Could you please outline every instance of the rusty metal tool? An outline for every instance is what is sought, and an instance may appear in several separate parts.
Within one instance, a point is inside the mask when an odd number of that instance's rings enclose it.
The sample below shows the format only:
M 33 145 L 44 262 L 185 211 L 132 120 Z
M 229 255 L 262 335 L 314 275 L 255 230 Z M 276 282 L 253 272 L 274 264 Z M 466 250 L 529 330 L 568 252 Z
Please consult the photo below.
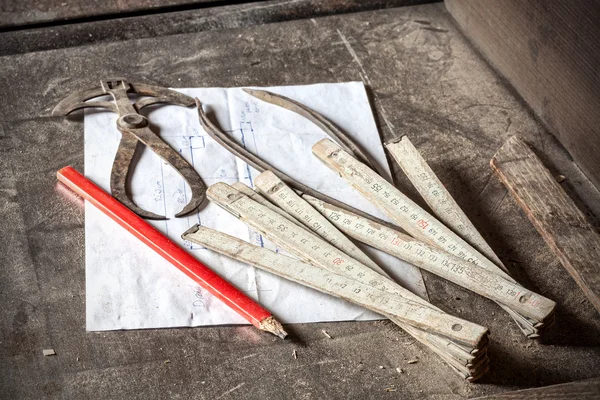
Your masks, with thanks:
M 279 178 L 294 189 L 302 193 L 316 198 L 344 209 L 381 224 L 399 229 L 396 226 L 369 214 L 311 188 L 294 179 L 248 151 L 225 133 L 208 118 L 202 107 L 202 103 L 196 98 L 196 103 L 198 110 L 200 123 L 209 136 L 231 153 L 236 156 L 261 173 L 268 170 L 272 171 Z M 286 97 L 268 91 L 249 89 L 242 89 L 247 93 L 263 101 L 277 105 L 302 116 L 314 123 L 343 148 L 371 166 L 365 153 L 346 135 L 323 116 L 305 106 Z
M 271 104 L 276 105 L 300 115 L 312 122 L 332 138 L 346 151 L 354 155 L 365 164 L 374 169 L 367 154 L 355 143 L 330 121 L 320 114 L 304 105 L 289 98 L 275 93 L 264 90 L 259 90 L 246 88 L 242 91 L 258 99 Z
M 194 105 L 194 99 L 188 96 L 166 88 L 140 83 L 131 83 L 122 78 L 113 78 L 100 81 L 100 86 L 78 90 L 60 102 L 51 113 L 56 116 L 65 116 L 76 110 L 90 107 L 103 108 L 117 113 L 119 117 L 116 124 L 122 135 L 112 168 L 110 182 L 111 194 L 119 201 L 141 217 L 156 220 L 166 219 L 166 217 L 142 209 L 134 203 L 127 187 L 127 180 L 131 172 L 132 162 L 137 151 L 140 143 L 146 145 L 172 167 L 185 179 L 191 190 L 191 199 L 185 207 L 175 216 L 180 217 L 188 215 L 197 210 L 205 198 L 206 186 L 194 168 L 176 151 L 172 148 L 150 129 L 148 119 L 139 113 L 142 108 L 160 103 L 187 106 Z M 104 100 L 87 101 L 96 97 L 111 95 L 114 102 Z M 130 101 L 129 94 L 137 94 L 144 97 L 134 103 Z

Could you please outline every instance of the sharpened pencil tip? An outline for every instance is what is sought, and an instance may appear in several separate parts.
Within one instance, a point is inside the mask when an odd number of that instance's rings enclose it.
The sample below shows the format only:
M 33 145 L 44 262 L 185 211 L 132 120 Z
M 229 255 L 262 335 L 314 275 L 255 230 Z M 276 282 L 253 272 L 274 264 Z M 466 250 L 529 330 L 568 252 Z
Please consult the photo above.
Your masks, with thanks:
M 284 331 L 282 332 L 281 332 L 275 336 L 281 337 L 279 338 L 284 339 L 285 339 L 287 335 L 288 334 Z
M 288 335 L 283 328 L 283 327 L 275 318 L 271 316 L 260 321 L 260 329 L 266 331 L 275 335 L 284 340 L 287 335 Z

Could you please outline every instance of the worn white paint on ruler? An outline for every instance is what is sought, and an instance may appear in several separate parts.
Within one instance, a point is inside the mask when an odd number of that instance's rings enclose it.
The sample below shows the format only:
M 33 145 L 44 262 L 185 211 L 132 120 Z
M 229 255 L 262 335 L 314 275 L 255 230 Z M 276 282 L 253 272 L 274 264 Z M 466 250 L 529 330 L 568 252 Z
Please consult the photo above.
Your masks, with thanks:
M 86 205 L 86 309 L 88 330 L 126 329 L 246 323 L 241 318 L 219 302 L 93 207 Z M 181 177 L 149 150 L 144 150 L 134 170 L 132 181 L 133 200 L 144 209 L 169 216 L 169 221 L 150 222 L 197 257 L 269 309 L 283 322 L 306 322 L 363 319 L 375 317 L 362 309 L 231 260 L 181 240 L 178 236 L 195 223 L 217 229 L 236 237 L 275 249 L 276 245 L 248 230 L 246 226 L 215 205 L 210 204 L 198 214 L 182 219 L 171 218 L 188 202 L 190 193 Z M 314 188 L 381 217 L 381 213 L 350 188 L 341 178 L 332 180 L 326 168 L 311 155 L 310 147 L 325 135 L 307 120 L 283 109 L 259 101 L 243 93 L 240 89 L 204 88 L 200 89 L 180 89 L 186 94 L 199 97 L 220 125 L 251 151 L 293 177 Z M 200 127 L 195 109 L 160 105 L 147 114 L 156 132 L 195 167 L 207 185 L 220 181 L 232 184 L 241 181 L 251 186 L 257 173 L 216 144 Z M 380 164 L 383 175 L 389 177 L 389 170 L 363 84 L 353 83 L 268 88 L 303 103 L 324 115 L 357 140 Z M 85 121 L 85 174 L 108 191 L 111 167 L 120 137 L 115 125 L 116 115 L 108 112 L 87 111 Z M 367 249 L 370 255 L 404 285 L 423 296 L 424 288 L 420 273 L 415 268 L 382 253 Z

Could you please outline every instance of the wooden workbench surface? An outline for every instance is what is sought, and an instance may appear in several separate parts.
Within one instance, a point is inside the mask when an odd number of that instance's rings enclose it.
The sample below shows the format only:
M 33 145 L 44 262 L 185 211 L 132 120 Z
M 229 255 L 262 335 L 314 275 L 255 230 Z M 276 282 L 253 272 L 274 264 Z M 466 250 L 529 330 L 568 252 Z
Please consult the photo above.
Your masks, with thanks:
M 441 3 L 188 34 L 113 42 L 1 57 L 0 156 L 0 392 L 3 398 L 189 398 L 212 399 L 245 398 L 341 399 L 356 398 L 465 398 L 590 378 L 600 374 L 600 317 L 490 170 L 489 160 L 509 136 L 517 134 L 524 138 L 553 172 L 567 177 L 562 185 L 597 227 L 593 214 L 600 215 L 600 196 L 555 139 L 539 124 L 526 107 L 468 44 Z M 389 322 L 335 323 L 288 326 L 292 339 L 283 341 L 246 326 L 106 332 L 85 332 L 84 211 L 57 189 L 55 171 L 68 164 L 83 170 L 83 125 L 81 115 L 70 120 L 48 117 L 53 106 L 75 88 L 89 86 L 110 75 L 171 87 L 282 85 L 362 80 L 368 85 L 382 136 L 387 140 L 406 133 L 514 275 L 522 284 L 558 302 L 556 328 L 542 341 L 527 340 L 495 304 L 425 273 L 431 301 L 445 310 L 491 328 L 490 346 L 491 372 L 477 384 L 463 383 L 436 357 Z M 398 173 L 398 185 L 419 200 Z M 42 349 L 53 348 L 58 355 L 44 358 Z

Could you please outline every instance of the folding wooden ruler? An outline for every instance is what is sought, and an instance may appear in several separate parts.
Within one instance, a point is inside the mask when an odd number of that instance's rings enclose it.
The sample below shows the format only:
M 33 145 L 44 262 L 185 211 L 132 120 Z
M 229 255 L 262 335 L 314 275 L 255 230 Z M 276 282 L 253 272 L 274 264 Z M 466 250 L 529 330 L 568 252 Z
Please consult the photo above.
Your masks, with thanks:
M 388 274 L 370 259 L 350 240 L 314 208 L 309 203 L 304 201 L 271 171 L 266 171 L 255 179 L 256 188 L 263 191 L 265 195 L 271 199 L 272 203 L 247 186 L 239 182 L 233 184 L 232 186 L 252 199 L 292 221 L 296 220 L 308 229 L 339 249 L 350 255 L 384 276 L 389 278 Z M 471 349 L 458 346 L 454 343 L 431 334 L 426 334 L 396 319 L 391 318 L 394 322 L 423 344 L 428 347 L 443 359 L 460 375 L 465 379 L 472 380 L 476 377 L 482 376 L 487 368 L 488 360 L 486 352 L 479 349 Z M 273 195 L 278 190 L 273 190 L 274 186 L 286 191 L 285 200 L 280 193 Z M 280 208 L 273 204 L 278 204 Z
M 508 307 L 522 315 L 532 319 L 542 320 L 554 306 L 553 302 L 526 289 L 521 286 L 477 265 L 449 253 L 439 248 L 415 239 L 398 231 L 345 210 L 308 196 L 302 198 L 275 175 L 266 171 L 255 179 L 255 185 L 270 200 L 319 235 L 325 238 L 335 235 L 338 229 L 353 238 L 417 266 Z M 330 241 L 334 246 L 350 255 L 359 249 L 343 235 L 336 235 L 343 237 L 348 243 L 338 244 L 342 240 Z
M 292 220 L 287 218 L 283 212 L 275 212 L 272 207 L 263 205 L 222 182 L 209 187 L 208 197 L 265 236 L 305 261 L 292 263 L 289 258 L 229 237 L 222 236 L 213 231 L 208 232 L 205 228 L 195 227 L 183 235 L 184 239 L 198 243 L 214 250 L 322 291 L 338 296 L 387 316 L 405 328 L 409 333 L 435 351 L 464 378 L 474 380 L 483 374 L 487 368 L 486 346 L 487 342 L 487 328 L 450 316 L 378 273 L 372 270 Z M 340 238 L 343 234 L 329 230 L 330 234 L 338 245 L 342 246 Z
M 390 318 L 416 339 L 437 354 L 457 373 L 463 378 L 472 381 L 483 375 L 487 369 L 489 362 L 485 349 L 468 348 L 460 346 L 439 336 L 433 335 L 415 328 L 397 319 Z M 286 203 L 293 203 L 301 205 L 295 211 L 295 218 L 313 232 L 328 242 L 389 279 L 389 275 L 366 255 L 352 242 L 315 209 L 298 197 L 294 201 L 290 198 Z M 247 186 L 240 182 L 235 182 L 232 187 L 259 203 L 292 221 L 294 218 L 284 210 L 290 211 L 290 204 L 284 204 L 281 209 Z M 279 178 L 270 171 L 266 171 L 254 180 L 257 189 L 270 187 L 269 182 L 274 180 L 279 182 Z M 297 196 L 295 192 L 291 192 L 291 196 Z M 262 269 L 270 270 L 266 266 Z M 196 235 L 196 243 L 198 239 Z
M 385 145 L 386 148 L 425 201 L 441 222 L 451 229 L 469 244 L 507 273 L 509 272 L 466 215 L 411 142 L 408 137 L 404 136 L 399 140 L 391 142 Z M 543 324 L 529 319 L 505 309 L 511 315 L 525 335 L 531 338 L 537 337 L 553 323 L 555 318 L 553 313 Z
M 553 322 L 555 302 L 527 290 L 518 285 L 506 272 L 489 260 L 459 236 L 411 200 L 392 185 L 372 170 L 358 161 L 330 140 L 324 139 L 313 146 L 313 153 L 329 167 L 345 179 L 375 205 L 383 211 L 413 237 L 433 247 L 414 249 L 410 238 L 396 235 L 384 240 L 397 240 L 408 252 L 404 256 L 411 256 L 414 262 L 421 262 L 422 267 L 434 268 L 436 263 L 426 262 L 416 252 L 426 252 L 426 258 L 437 256 L 439 264 L 440 255 L 432 251 L 434 246 L 457 257 L 444 261 L 448 265 L 438 264 L 437 271 L 449 280 L 458 279 L 465 283 L 469 280 L 472 289 L 493 299 L 512 316 L 522 330 L 530 337 L 538 336 L 538 330 Z M 473 270 L 468 268 L 471 263 L 480 267 L 477 276 L 469 276 Z M 352 235 L 366 232 L 359 232 L 346 230 L 347 234 Z M 484 287 L 494 281 L 496 286 Z M 494 274 L 503 281 L 492 279 Z M 368 229 L 375 230 L 372 223 Z M 486 271 L 491 274 L 485 275 L 481 272 Z M 352 214 L 345 214 L 348 218 Z M 500 281 L 502 286 L 497 286 Z
M 404 136 L 399 140 L 385 144 L 385 146 L 409 180 L 429 206 L 438 219 L 495 264 L 507 272 L 501 261 L 474 226 L 430 167 L 408 138 Z

